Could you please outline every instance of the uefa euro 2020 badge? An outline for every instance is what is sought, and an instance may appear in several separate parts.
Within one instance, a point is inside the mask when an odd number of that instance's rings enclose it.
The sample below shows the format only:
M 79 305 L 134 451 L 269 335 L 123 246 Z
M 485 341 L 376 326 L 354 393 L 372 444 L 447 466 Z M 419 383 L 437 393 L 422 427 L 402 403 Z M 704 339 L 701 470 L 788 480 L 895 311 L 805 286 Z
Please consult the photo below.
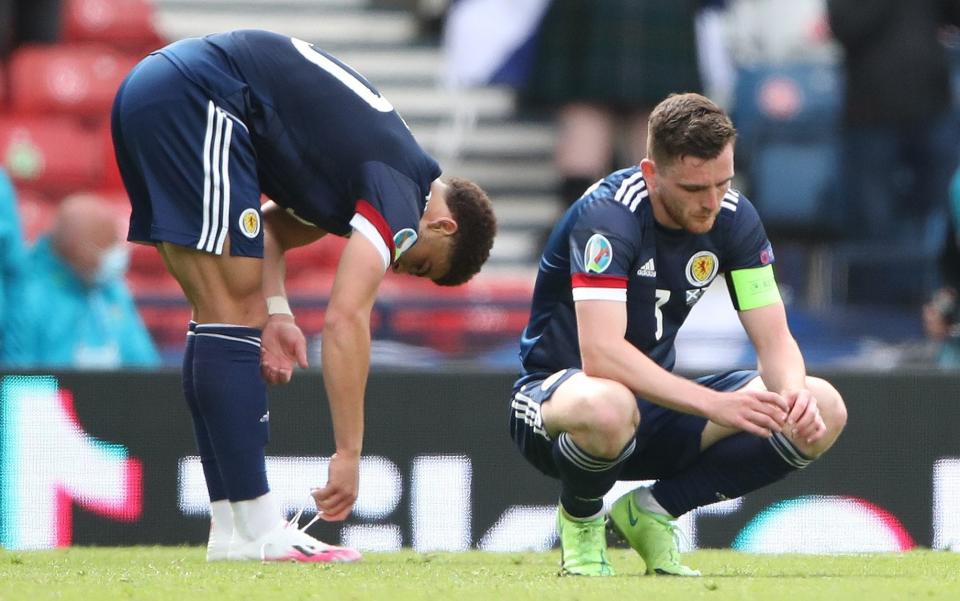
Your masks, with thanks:
M 395 250 L 394 262 L 398 260 L 402 255 L 405 252 L 411 248 L 418 239 L 418 235 L 416 231 L 411 228 L 404 228 L 396 233 L 393 239 Z
M 608 240 L 604 235 L 598 233 L 591 236 L 587 242 L 584 253 L 584 263 L 586 272 L 602 273 L 609 267 L 612 262 L 612 246 Z

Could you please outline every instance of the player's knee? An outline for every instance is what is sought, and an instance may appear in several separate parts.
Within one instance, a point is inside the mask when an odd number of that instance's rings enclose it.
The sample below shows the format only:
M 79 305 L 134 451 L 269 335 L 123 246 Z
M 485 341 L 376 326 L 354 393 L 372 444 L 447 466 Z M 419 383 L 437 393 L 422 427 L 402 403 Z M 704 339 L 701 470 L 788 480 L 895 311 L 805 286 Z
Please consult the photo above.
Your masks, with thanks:
M 802 441 L 795 441 L 800 451 L 809 457 L 816 458 L 825 453 L 835 442 L 846 425 L 847 419 L 847 410 L 841 394 L 830 383 L 820 379 L 815 379 L 811 389 L 817 401 L 818 410 L 827 430 L 822 437 L 813 443 L 806 443 Z
M 837 435 L 842 431 L 847 422 L 847 410 L 841 394 L 828 382 L 822 381 L 821 389 L 816 392 L 816 396 L 819 410 L 829 433 Z
M 590 431 L 592 440 L 597 441 L 593 452 L 601 456 L 608 457 L 616 457 L 633 435 L 639 422 L 639 413 L 634 396 L 627 388 L 617 383 L 611 382 L 596 386 L 585 387 L 578 399 L 576 411 L 581 415 L 585 429 Z

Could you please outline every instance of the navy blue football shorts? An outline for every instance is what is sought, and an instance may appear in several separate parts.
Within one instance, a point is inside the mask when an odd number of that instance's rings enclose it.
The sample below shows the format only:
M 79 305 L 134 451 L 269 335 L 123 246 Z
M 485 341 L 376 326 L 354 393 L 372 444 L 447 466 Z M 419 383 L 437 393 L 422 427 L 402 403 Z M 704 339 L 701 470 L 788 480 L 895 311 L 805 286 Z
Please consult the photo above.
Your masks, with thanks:
M 626 460 L 620 478 L 624 480 L 658 479 L 674 475 L 691 464 L 700 453 L 701 434 L 707 422 L 706 418 L 679 412 L 637 397 L 637 404 L 641 417 L 636 433 L 636 449 Z M 573 368 L 529 380 L 512 394 L 510 412 L 510 427 L 511 437 L 525 458 L 542 473 L 555 478 L 559 477 L 552 455 L 552 441 L 543 424 L 540 408 L 565 381 L 582 370 Z M 717 391 L 734 391 L 743 387 L 759 374 L 754 370 L 738 370 L 697 378 L 695 382 Z
M 154 243 L 162 241 L 219 255 L 223 253 L 228 239 L 231 255 L 263 257 L 263 241 L 259 187 L 254 150 L 247 127 L 234 113 L 224 108 L 230 105 L 189 80 L 165 56 L 153 54 L 141 61 L 129 74 L 118 91 L 112 110 L 112 133 L 118 165 L 132 205 L 128 241 Z

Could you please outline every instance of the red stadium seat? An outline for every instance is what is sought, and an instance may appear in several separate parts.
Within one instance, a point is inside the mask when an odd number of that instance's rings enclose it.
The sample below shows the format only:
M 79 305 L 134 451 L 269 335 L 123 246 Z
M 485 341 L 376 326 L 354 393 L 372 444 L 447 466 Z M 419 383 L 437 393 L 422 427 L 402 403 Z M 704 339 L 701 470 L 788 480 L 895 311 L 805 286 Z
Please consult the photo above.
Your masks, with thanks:
M 102 186 L 105 191 L 122 193 L 126 203 L 126 194 L 122 179 L 117 162 L 113 144 L 109 119 L 104 119 L 100 125 L 97 132 L 101 139 L 102 156 L 104 171 Z
M 167 270 L 160 252 L 153 246 L 141 244 L 131 244 L 130 262 L 128 273 L 136 277 L 141 277 L 146 279 L 163 277 L 167 274 Z
M 326 307 L 314 306 L 299 308 L 294 309 L 297 324 L 305 336 L 311 336 L 320 335 L 323 329 Z
M 321 335 L 325 321 L 326 305 L 309 305 L 311 306 L 294 307 L 293 310 L 296 317 L 296 322 L 306 337 Z M 376 332 L 380 326 L 382 321 L 382 317 L 378 310 L 374 309 L 371 313 L 371 331 Z
M 314 272 L 318 270 L 325 270 L 334 271 L 343 249 L 348 239 L 329 234 L 314 243 L 288 251 L 285 256 L 287 273 L 289 278 L 297 278 L 302 272 Z
M 118 189 L 102 189 L 96 193 L 104 202 L 108 204 L 116 211 L 118 218 L 124 220 L 128 220 L 131 212 L 131 206 L 126 191 L 122 188 Z
M 5 66 L 4 64 L 0 63 L 0 113 L 5 112 L 7 105 L 7 76 Z
M 18 188 L 44 192 L 53 195 L 63 195 L 79 189 L 96 189 L 100 187 L 103 179 L 103 162 L 102 139 L 95 133 L 84 128 L 74 120 L 64 117 L 8 117 L 0 115 L 0 156 L 6 169 Z
M 175 279 L 166 272 L 140 272 L 131 268 L 126 275 L 126 281 L 129 289 L 136 299 L 151 298 L 157 298 L 184 299 L 181 289 Z M 135 247 L 140 245 L 130 245 Z
M 292 275 L 288 273 L 285 284 L 286 291 L 289 297 L 328 298 L 332 288 L 335 272 L 329 269 L 315 269 L 313 270 L 301 270 Z
M 181 304 L 165 306 L 139 306 L 138 310 L 156 345 L 161 348 L 168 347 L 182 347 L 185 341 L 188 322 L 191 318 L 191 309 L 185 302 Z
M 65 0 L 63 4 L 62 22 L 64 42 L 102 42 L 122 49 L 144 53 L 166 44 L 163 38 L 158 32 L 155 23 L 153 5 L 147 0 Z
M 10 61 L 9 71 L 10 91 L 10 106 L 13 112 L 23 114 L 67 114 L 99 121 L 107 121 L 115 94 L 124 77 L 136 63 L 137 58 L 103 46 L 36 45 L 23 47 L 15 51 Z
M 426 280 L 401 276 L 389 275 L 381 287 L 383 299 L 391 299 L 397 306 L 390 314 L 389 331 L 412 344 L 424 345 L 449 353 L 474 351 L 501 343 L 506 339 L 514 340 L 526 325 L 529 315 L 529 306 L 534 281 L 530 277 L 478 276 L 465 285 L 457 287 L 440 287 Z

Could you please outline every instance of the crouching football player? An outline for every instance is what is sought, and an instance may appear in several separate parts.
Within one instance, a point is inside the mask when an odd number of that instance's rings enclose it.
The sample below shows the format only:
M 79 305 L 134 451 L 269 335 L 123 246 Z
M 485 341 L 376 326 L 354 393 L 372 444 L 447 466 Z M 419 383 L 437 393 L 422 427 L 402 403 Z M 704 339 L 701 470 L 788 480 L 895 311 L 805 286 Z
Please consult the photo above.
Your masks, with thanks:
M 605 523 L 642 556 L 648 574 L 700 575 L 680 562 L 674 530 L 676 518 L 695 508 L 755 491 L 807 466 L 832 446 L 846 423 L 846 410 L 839 392 L 826 381 L 806 375 L 803 358 L 789 330 L 773 273 L 774 254 L 755 208 L 733 188 L 735 130 L 727 115 L 711 101 L 695 93 L 669 96 L 650 115 L 647 157 L 637 166 L 614 172 L 590 188 L 564 215 L 548 239 L 540 264 L 530 319 L 521 339 L 522 373 L 512 392 L 510 416 L 511 435 L 524 457 L 540 471 L 562 482 L 557 519 L 562 551 L 561 574 L 607 576 L 615 573 L 606 553 Z M 708 285 L 722 273 L 759 360 L 756 370 L 733 371 L 692 381 L 673 375 L 675 334 Z M 615 502 L 608 517 L 603 516 L 603 496 L 620 480 L 657 480 L 654 485 L 631 491 Z

